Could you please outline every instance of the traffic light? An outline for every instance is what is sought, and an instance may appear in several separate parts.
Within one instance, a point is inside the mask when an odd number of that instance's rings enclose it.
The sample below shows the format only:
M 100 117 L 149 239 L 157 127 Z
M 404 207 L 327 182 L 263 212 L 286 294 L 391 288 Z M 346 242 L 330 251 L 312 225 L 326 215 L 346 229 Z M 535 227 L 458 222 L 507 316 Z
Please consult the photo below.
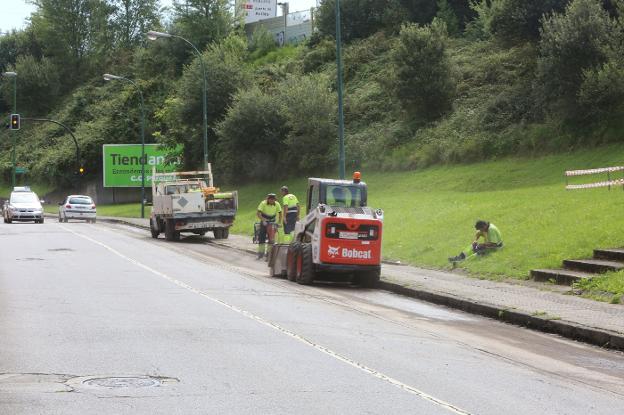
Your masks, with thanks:
M 10 125 L 10 129 L 13 130 L 19 130 L 21 121 L 20 120 L 20 114 L 11 114 L 10 119 L 11 117 Z
M 79 169 L 79 173 L 81 176 L 84 175 L 86 170 L 85 169 L 83 166 L 80 166 Z

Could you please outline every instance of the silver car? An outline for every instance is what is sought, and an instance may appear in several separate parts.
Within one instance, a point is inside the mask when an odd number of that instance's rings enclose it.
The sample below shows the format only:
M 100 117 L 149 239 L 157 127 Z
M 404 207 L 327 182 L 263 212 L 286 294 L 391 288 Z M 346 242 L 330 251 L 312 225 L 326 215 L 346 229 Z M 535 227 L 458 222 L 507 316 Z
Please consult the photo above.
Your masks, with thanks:
M 42 203 L 36 194 L 27 187 L 15 187 L 8 201 L 5 201 L 3 208 L 3 215 L 4 223 L 11 223 L 14 221 L 33 221 L 36 223 L 44 223 L 44 217 Z
M 64 202 L 59 204 L 59 209 L 58 218 L 59 222 L 68 222 L 68 219 L 73 219 L 84 220 L 87 222 L 96 223 L 96 206 L 91 197 L 84 195 L 69 195 Z

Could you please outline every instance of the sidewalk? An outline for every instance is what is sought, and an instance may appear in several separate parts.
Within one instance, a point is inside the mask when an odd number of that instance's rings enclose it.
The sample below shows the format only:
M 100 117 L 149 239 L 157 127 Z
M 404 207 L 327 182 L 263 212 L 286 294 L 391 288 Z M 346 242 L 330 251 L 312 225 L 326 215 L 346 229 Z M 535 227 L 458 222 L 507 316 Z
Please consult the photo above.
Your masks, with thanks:
M 382 268 L 382 276 L 380 288 L 419 299 L 477 314 L 533 329 L 551 333 L 605 347 L 624 350 L 624 305 L 609 304 L 564 294 L 557 287 L 544 284 L 523 284 L 523 282 L 501 282 L 477 279 L 450 272 L 436 271 L 401 265 L 384 264 Z M 255 254 L 255 247 L 251 241 L 251 237 L 231 234 L 227 240 L 212 240 L 212 242 L 235 249 Z M 99 220 L 122 223 L 149 229 L 149 219 L 97 217 Z

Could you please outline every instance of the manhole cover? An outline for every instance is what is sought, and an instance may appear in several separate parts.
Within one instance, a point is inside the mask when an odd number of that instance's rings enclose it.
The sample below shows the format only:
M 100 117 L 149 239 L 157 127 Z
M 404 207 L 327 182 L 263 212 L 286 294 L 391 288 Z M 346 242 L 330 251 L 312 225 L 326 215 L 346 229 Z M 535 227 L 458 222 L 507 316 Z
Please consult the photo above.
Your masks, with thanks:
M 161 385 L 161 381 L 157 378 L 145 377 L 104 377 L 100 378 L 94 378 L 83 381 L 82 383 L 88 386 L 108 388 L 136 388 L 155 387 Z

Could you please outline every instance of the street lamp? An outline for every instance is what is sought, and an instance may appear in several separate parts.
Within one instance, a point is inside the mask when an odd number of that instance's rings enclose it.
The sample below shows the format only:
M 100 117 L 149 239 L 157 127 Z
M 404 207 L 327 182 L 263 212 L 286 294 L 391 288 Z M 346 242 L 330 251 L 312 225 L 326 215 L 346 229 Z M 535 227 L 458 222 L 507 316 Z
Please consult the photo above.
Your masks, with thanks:
M 5 77 L 13 79 L 13 113 L 15 114 L 17 113 L 16 96 L 16 92 L 17 88 L 16 85 L 17 73 L 10 71 L 8 72 L 4 72 L 1 74 Z M 12 162 L 13 166 L 12 175 L 12 186 L 15 187 L 16 181 L 16 139 L 15 132 L 12 133 L 12 142 L 13 146 L 12 153 Z
M 341 45 L 340 0 L 335 0 L 335 7 L 336 29 L 336 51 L 337 73 L 338 102 L 339 140 L 339 169 L 340 179 L 345 179 L 345 158 L 344 135 L 344 124 L 343 101 L 343 73 L 341 53 Z
M 206 70 L 202 55 L 196 47 L 189 41 L 181 36 L 155 31 L 149 31 L 147 34 L 147 38 L 153 41 L 159 38 L 177 38 L 182 40 L 192 47 L 192 48 L 199 58 L 200 64 L 202 69 L 203 77 L 203 130 L 204 164 L 204 170 L 208 171 L 208 135 L 207 112 L 207 89 Z
M 281 46 L 286 46 L 287 44 L 287 17 L 289 13 L 289 3 L 287 2 L 278 2 L 277 5 L 281 6 L 284 20 L 283 41 L 283 45 Z
M 141 126 L 140 130 L 141 136 L 141 208 L 141 218 L 145 218 L 145 147 L 145 115 L 143 94 L 139 86 L 133 80 L 123 77 L 110 74 L 104 74 L 103 77 L 104 81 L 119 80 L 129 82 L 139 91 L 141 111 Z

